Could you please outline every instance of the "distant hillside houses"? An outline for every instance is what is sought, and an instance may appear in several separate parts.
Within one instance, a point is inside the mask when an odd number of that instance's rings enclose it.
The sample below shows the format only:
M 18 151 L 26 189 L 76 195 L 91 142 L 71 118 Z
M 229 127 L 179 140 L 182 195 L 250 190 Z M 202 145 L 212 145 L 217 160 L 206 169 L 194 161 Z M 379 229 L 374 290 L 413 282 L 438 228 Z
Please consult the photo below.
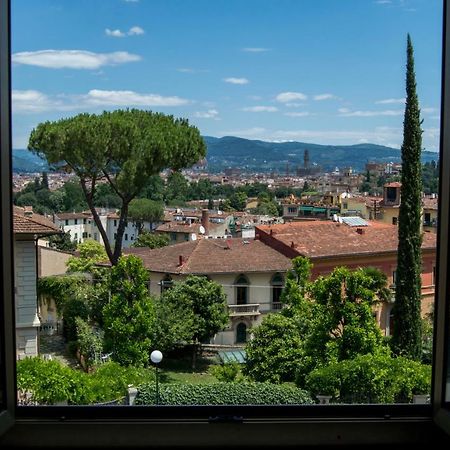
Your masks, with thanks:
M 78 213 L 59 213 L 54 215 L 54 221 L 57 226 L 65 232 L 69 233 L 72 240 L 81 243 L 88 239 L 92 239 L 103 244 L 105 244 L 101 235 L 90 211 L 85 211 Z M 99 216 L 102 224 L 106 232 L 108 239 L 111 244 L 115 243 L 119 220 L 119 216 L 115 210 L 106 210 L 104 209 L 99 211 Z M 123 238 L 123 248 L 127 248 L 131 246 L 137 238 L 138 234 L 138 227 L 133 221 L 127 221 Z M 143 222 L 143 229 L 149 230 L 156 225 L 148 222 Z

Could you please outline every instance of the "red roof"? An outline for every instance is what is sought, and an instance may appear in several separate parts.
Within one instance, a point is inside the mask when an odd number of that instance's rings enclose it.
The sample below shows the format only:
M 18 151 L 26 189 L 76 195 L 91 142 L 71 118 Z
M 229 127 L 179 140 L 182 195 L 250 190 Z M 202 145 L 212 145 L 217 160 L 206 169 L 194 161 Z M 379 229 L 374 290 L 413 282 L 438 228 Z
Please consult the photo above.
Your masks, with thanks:
M 142 248 L 129 248 L 123 250 L 124 254 L 134 254 L 142 259 L 145 267 L 150 271 L 177 274 L 203 274 L 224 273 L 265 272 L 288 271 L 292 266 L 290 259 L 258 240 L 235 239 L 204 239 L 172 245 L 156 249 Z M 183 262 L 180 266 L 180 257 Z
M 292 249 L 300 255 L 312 258 L 317 258 L 341 256 L 348 256 L 360 254 L 373 254 L 391 252 L 397 252 L 398 244 L 398 226 L 374 221 L 367 221 L 369 226 L 361 227 L 352 227 L 342 223 L 330 221 L 301 221 L 283 224 L 266 226 L 256 226 L 256 233 L 263 232 L 269 235 L 272 231 L 272 238 L 277 241 Z M 424 233 L 422 249 L 436 249 L 436 233 Z
M 13 232 L 16 234 L 25 234 L 48 235 L 63 233 L 51 220 L 39 214 L 34 213 L 30 210 L 15 206 L 13 208 Z

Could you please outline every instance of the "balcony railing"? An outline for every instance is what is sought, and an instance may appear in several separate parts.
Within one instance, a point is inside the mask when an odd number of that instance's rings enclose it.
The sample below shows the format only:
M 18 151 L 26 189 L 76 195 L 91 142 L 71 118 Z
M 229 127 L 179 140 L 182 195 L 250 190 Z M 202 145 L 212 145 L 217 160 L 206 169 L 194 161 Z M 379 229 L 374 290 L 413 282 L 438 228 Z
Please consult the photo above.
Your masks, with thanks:
M 260 304 L 241 304 L 237 305 L 228 305 L 229 311 L 229 317 L 244 316 L 256 316 L 261 314 L 259 310 L 259 308 Z
M 283 303 L 281 302 L 272 302 L 272 307 L 272 311 L 280 311 L 282 309 L 283 305 Z

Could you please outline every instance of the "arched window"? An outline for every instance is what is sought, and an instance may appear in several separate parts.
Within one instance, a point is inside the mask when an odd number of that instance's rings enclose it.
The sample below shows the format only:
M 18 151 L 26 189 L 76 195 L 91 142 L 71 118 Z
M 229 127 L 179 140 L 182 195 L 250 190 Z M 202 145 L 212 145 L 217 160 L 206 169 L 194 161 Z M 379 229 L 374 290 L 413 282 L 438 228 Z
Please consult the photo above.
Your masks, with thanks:
M 161 293 L 162 293 L 166 290 L 171 288 L 173 284 L 173 282 L 172 278 L 169 274 L 165 274 L 167 275 L 162 279 L 160 283 L 161 285 Z
M 243 276 L 245 275 L 240 275 L 235 282 L 236 288 L 236 304 L 244 304 L 248 303 L 248 287 L 249 283 L 247 277 Z
M 284 280 L 281 274 L 277 273 L 272 277 L 271 282 L 272 305 L 272 309 L 277 310 L 277 309 L 281 309 L 281 295 L 284 285 Z
M 245 343 L 247 340 L 247 325 L 244 323 L 239 323 L 236 328 L 236 342 L 237 344 L 241 343 Z

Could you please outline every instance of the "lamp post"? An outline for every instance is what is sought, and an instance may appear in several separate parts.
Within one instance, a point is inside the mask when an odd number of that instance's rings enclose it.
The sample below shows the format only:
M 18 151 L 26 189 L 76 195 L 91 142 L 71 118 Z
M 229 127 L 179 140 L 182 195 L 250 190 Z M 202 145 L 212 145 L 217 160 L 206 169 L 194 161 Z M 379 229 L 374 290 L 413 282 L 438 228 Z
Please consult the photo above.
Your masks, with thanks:
M 158 369 L 158 365 L 161 361 L 163 357 L 162 353 L 158 350 L 153 350 L 150 356 L 151 361 L 155 364 L 155 368 L 156 386 L 156 403 L 158 406 L 159 402 L 159 390 Z

